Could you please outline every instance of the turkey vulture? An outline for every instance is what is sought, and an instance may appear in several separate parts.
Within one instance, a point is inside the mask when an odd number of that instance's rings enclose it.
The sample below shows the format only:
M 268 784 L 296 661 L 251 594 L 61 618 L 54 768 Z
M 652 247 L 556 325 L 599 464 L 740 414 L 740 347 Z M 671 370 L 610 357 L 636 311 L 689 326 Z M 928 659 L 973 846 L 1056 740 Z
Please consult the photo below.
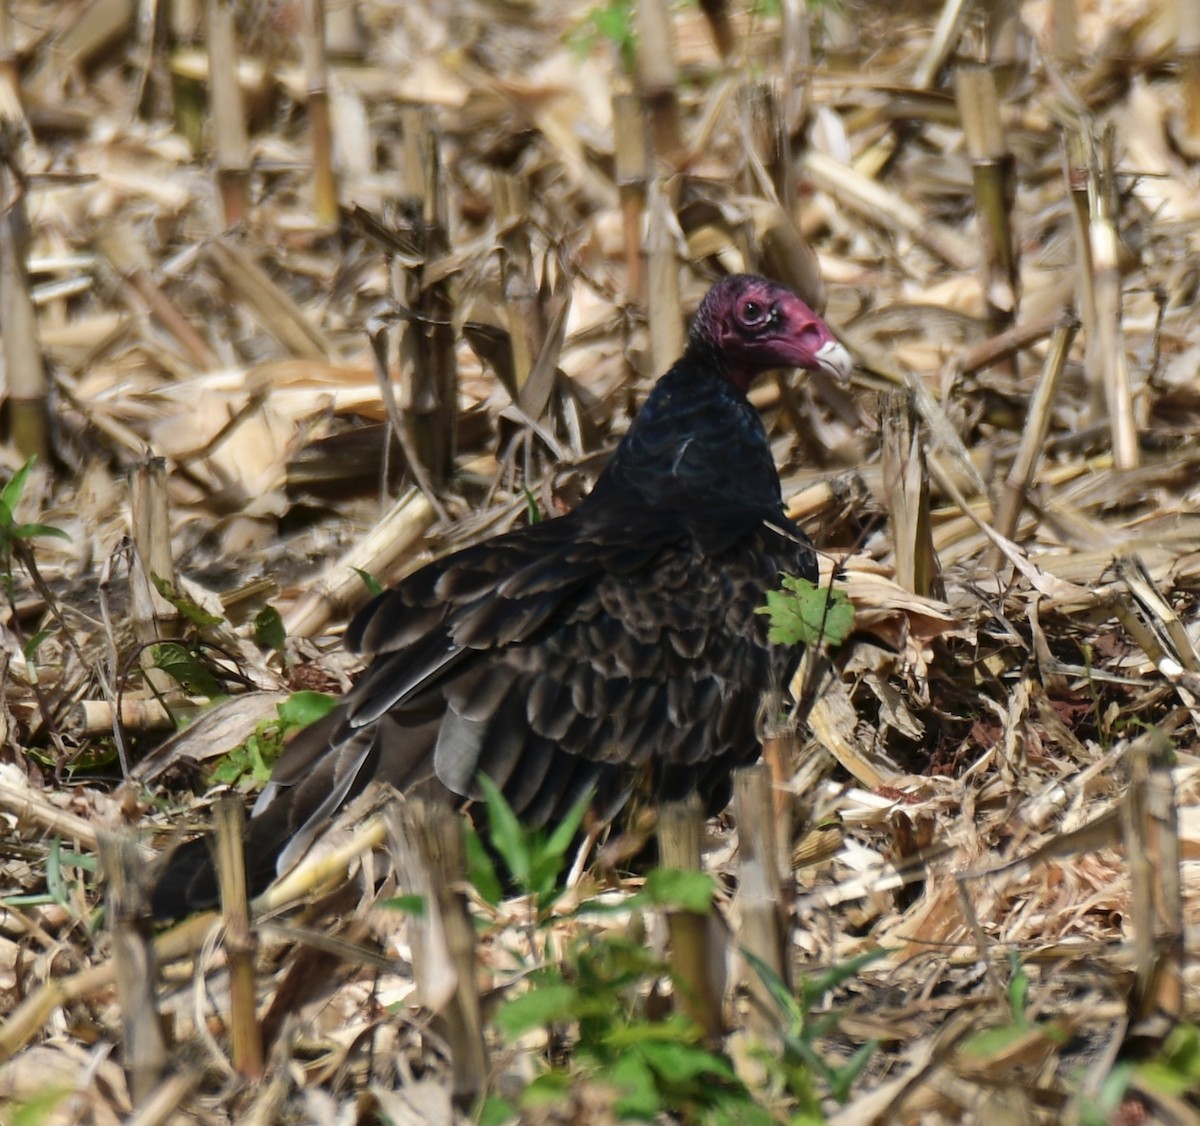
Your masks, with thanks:
M 327 717 L 301 732 L 286 749 L 256 805 L 247 830 L 247 877 L 256 892 L 296 860 L 332 815 L 374 779 L 409 793 L 426 786 L 464 798 L 479 797 L 478 774 L 490 776 L 525 823 L 554 824 L 590 789 L 599 816 L 614 817 L 636 784 L 665 800 L 697 791 L 712 810 L 728 801 L 730 772 L 758 757 L 757 721 L 765 694 L 787 682 L 799 653 L 769 644 L 761 607 L 783 571 L 816 579 L 815 557 L 807 537 L 784 516 L 780 485 L 764 426 L 745 395 L 755 376 L 773 369 L 798 367 L 846 376 L 851 359 L 823 321 L 788 289 L 760 277 L 737 274 L 715 283 L 695 315 L 684 354 L 657 383 L 588 496 L 569 514 L 502 534 L 429 563 L 377 597 L 354 618 L 345 642 L 368 663 L 356 685 Z M 199 839 L 177 850 L 156 885 L 154 913 L 166 918 L 215 904 L 218 894 L 206 842 Z

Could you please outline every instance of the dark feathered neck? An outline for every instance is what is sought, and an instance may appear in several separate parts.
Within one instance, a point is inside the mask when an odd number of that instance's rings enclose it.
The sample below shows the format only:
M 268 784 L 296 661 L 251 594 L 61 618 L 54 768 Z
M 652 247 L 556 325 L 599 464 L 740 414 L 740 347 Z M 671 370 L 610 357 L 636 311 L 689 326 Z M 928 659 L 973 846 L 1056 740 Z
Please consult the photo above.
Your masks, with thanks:
M 636 505 L 675 514 L 696 531 L 719 512 L 724 522 L 732 514 L 743 513 L 753 523 L 782 510 L 779 480 L 762 420 L 711 353 L 690 345 L 686 353 L 657 383 L 606 468 L 589 499 L 589 507 Z
M 730 370 L 725 360 L 708 339 L 698 334 L 694 328 L 689 337 L 684 354 L 668 374 L 682 366 L 696 379 L 709 378 L 721 380 L 744 396 L 753 376 L 736 373 Z

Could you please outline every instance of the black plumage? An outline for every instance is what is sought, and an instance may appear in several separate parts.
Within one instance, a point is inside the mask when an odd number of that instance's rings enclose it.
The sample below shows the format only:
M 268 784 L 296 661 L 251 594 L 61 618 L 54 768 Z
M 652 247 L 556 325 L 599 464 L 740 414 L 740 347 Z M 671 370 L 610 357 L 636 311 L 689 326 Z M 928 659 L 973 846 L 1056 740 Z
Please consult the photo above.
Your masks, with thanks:
M 821 320 L 788 290 L 764 279 L 740 275 L 714 285 L 697 312 L 684 356 L 659 380 L 588 497 L 567 515 L 501 535 L 434 561 L 375 598 L 353 621 L 345 640 L 369 662 L 357 684 L 326 719 L 300 733 L 279 761 L 248 825 L 247 868 L 256 891 L 295 861 L 332 814 L 374 779 L 407 791 L 429 785 L 462 798 L 478 796 L 477 775 L 488 774 L 526 823 L 551 824 L 591 789 L 600 817 L 615 816 L 635 783 L 666 799 L 698 790 L 711 809 L 725 802 L 731 769 L 756 759 L 758 714 L 765 694 L 785 683 L 799 654 L 768 644 L 766 619 L 755 613 L 783 571 L 815 578 L 815 559 L 805 535 L 787 520 L 765 429 L 745 393 L 756 375 L 775 368 L 801 367 L 845 374 L 850 359 Z M 178 849 L 155 889 L 155 913 L 173 915 L 213 904 L 217 888 L 203 841 Z

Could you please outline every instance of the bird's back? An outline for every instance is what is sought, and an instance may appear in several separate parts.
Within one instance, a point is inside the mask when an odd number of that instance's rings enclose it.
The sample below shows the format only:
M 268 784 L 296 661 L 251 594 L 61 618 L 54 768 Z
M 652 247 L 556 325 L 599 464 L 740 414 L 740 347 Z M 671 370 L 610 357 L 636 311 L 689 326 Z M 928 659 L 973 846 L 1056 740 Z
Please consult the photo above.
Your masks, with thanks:
M 714 552 L 680 523 L 646 515 L 610 524 L 585 507 L 569 516 L 524 528 L 430 564 L 379 597 L 355 619 L 350 636 L 370 663 L 358 683 L 327 719 L 299 734 L 283 755 L 248 827 L 252 883 L 264 887 L 275 871 L 299 857 L 332 814 L 374 778 L 404 791 L 430 786 L 459 798 L 478 796 L 477 774 L 489 775 L 527 825 L 553 824 L 590 789 L 601 817 L 614 817 L 637 782 L 664 799 L 695 790 L 714 811 L 728 800 L 728 772 L 758 756 L 758 719 L 765 692 L 784 686 L 797 653 L 767 643 L 767 622 L 757 611 L 783 571 L 815 577 L 815 557 L 800 531 L 755 521 Z M 159 913 L 179 913 L 181 891 L 188 910 L 207 906 L 216 896 L 210 870 L 202 864 L 199 872 L 160 884 Z

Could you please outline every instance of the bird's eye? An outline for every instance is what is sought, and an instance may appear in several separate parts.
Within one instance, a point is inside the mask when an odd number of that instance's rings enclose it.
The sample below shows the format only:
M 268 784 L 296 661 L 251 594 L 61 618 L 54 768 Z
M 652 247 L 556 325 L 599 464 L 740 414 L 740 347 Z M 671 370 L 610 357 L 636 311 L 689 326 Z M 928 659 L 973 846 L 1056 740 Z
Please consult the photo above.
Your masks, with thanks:
M 742 317 L 744 322 L 748 324 L 754 324 L 764 319 L 766 311 L 763 305 L 759 302 L 755 300 L 747 300 L 742 307 Z

